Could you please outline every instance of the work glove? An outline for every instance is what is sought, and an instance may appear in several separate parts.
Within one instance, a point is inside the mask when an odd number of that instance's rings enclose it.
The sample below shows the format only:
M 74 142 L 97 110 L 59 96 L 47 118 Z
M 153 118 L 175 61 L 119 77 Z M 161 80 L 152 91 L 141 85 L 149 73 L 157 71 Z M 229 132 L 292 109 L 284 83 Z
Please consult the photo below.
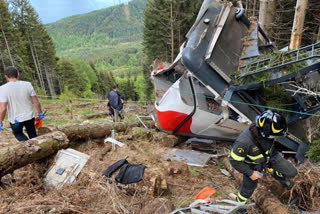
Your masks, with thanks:
M 122 111 L 120 110 L 118 111 L 119 115 L 122 114 Z
M 0 122 L 0 131 L 3 131 L 3 122 Z
M 42 112 L 38 114 L 39 119 L 42 120 L 43 120 L 45 115 L 44 116 L 44 112 L 43 114 Z
M 107 114 L 110 115 L 111 113 L 111 111 L 109 110 L 107 110 Z

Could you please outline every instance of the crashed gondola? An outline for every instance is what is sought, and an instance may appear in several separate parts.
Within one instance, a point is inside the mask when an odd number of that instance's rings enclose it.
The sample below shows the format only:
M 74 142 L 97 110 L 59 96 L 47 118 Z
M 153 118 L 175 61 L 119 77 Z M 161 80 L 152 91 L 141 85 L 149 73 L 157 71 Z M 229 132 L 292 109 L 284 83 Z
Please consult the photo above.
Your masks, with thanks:
M 268 53 L 276 50 L 274 43 L 268 38 L 254 18 L 249 19 L 244 16 L 244 10 L 235 7 L 230 3 L 213 0 L 205 0 L 203 3 L 195 22 L 186 36 L 187 40 L 180 48 L 180 53 L 172 64 L 155 61 L 151 75 L 155 89 L 155 120 L 163 131 L 177 135 L 227 141 L 234 141 L 241 132 L 251 124 L 260 113 L 273 106 L 263 105 L 259 95 L 261 88 L 270 87 L 277 85 L 281 85 L 294 104 L 294 110 L 287 111 L 287 119 L 289 126 L 289 132 L 287 136 L 275 139 L 286 149 L 297 152 L 296 158 L 302 161 L 307 150 L 309 143 L 305 137 L 305 132 L 302 124 L 304 119 L 308 118 L 320 109 L 320 101 L 317 94 L 303 93 L 297 93 L 297 88 L 303 88 L 312 92 L 316 88 L 305 85 L 315 85 L 316 81 L 320 79 L 319 70 L 320 44 L 314 44 L 294 51 L 281 53 L 281 60 L 275 63 Z M 298 70 L 292 71 L 287 69 L 283 72 L 286 67 L 297 64 L 301 65 Z M 267 74 L 268 78 L 262 81 L 257 77 Z

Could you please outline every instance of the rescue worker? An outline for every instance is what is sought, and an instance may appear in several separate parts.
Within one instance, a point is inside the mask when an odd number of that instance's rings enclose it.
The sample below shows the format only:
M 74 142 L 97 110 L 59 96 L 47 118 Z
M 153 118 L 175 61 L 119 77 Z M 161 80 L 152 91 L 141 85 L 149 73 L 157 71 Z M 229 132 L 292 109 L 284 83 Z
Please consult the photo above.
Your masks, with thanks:
M 274 149 L 274 138 L 277 136 L 284 136 L 287 130 L 287 124 L 285 118 L 278 113 L 270 110 L 267 110 L 257 117 L 255 123 L 251 124 L 251 126 L 243 131 L 236 140 L 231 151 L 229 158 L 231 164 L 236 170 L 243 174 L 243 179 L 237 197 L 237 202 L 245 204 L 252 194 L 257 186 L 258 179 L 262 177 L 264 172 L 269 168 L 273 177 L 277 179 L 281 183 L 287 187 L 291 186 L 290 178 L 296 176 L 297 172 L 296 168 L 287 160 L 283 158 L 282 154 Z M 239 213 L 244 213 L 242 209 Z
M 113 121 L 115 122 L 119 122 L 119 116 L 121 120 L 122 118 L 123 120 L 122 115 L 122 110 L 123 106 L 122 102 L 121 97 L 118 92 L 119 88 L 118 84 L 115 83 L 113 86 L 113 90 L 110 91 L 108 95 L 108 100 L 109 100 L 108 104 L 109 110 L 108 108 L 108 113 L 112 114 L 113 116 Z

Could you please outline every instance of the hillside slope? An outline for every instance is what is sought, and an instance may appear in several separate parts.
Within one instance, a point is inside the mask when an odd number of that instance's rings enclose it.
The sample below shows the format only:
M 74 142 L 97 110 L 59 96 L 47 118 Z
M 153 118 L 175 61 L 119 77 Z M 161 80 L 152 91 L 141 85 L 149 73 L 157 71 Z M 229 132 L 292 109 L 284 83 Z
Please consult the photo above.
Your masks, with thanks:
M 140 41 L 142 39 L 143 19 L 143 14 L 147 0 L 134 0 L 129 2 L 128 6 L 122 4 L 122 5 L 115 6 L 81 15 L 72 16 L 46 26 L 48 31 L 53 38 L 56 45 L 58 55 L 68 55 L 71 49 L 84 48 L 88 48 L 92 50 L 98 47 L 107 46 L 114 46 L 119 43 Z M 63 52 L 68 50 L 68 54 Z

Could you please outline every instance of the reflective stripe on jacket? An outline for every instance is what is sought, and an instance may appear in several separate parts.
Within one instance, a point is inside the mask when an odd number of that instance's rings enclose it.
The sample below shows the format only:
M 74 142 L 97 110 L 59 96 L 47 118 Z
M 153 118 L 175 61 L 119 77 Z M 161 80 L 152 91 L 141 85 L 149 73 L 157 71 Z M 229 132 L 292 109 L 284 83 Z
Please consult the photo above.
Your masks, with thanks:
M 266 163 L 266 159 L 255 144 L 255 140 L 251 134 L 249 127 L 241 133 L 234 143 L 229 157 L 230 162 L 235 169 L 241 173 L 246 175 L 250 177 L 254 170 L 261 170 L 263 165 Z M 267 139 L 260 139 L 258 143 L 263 147 L 264 151 L 266 151 L 266 156 L 269 153 L 273 143 L 273 140 Z

